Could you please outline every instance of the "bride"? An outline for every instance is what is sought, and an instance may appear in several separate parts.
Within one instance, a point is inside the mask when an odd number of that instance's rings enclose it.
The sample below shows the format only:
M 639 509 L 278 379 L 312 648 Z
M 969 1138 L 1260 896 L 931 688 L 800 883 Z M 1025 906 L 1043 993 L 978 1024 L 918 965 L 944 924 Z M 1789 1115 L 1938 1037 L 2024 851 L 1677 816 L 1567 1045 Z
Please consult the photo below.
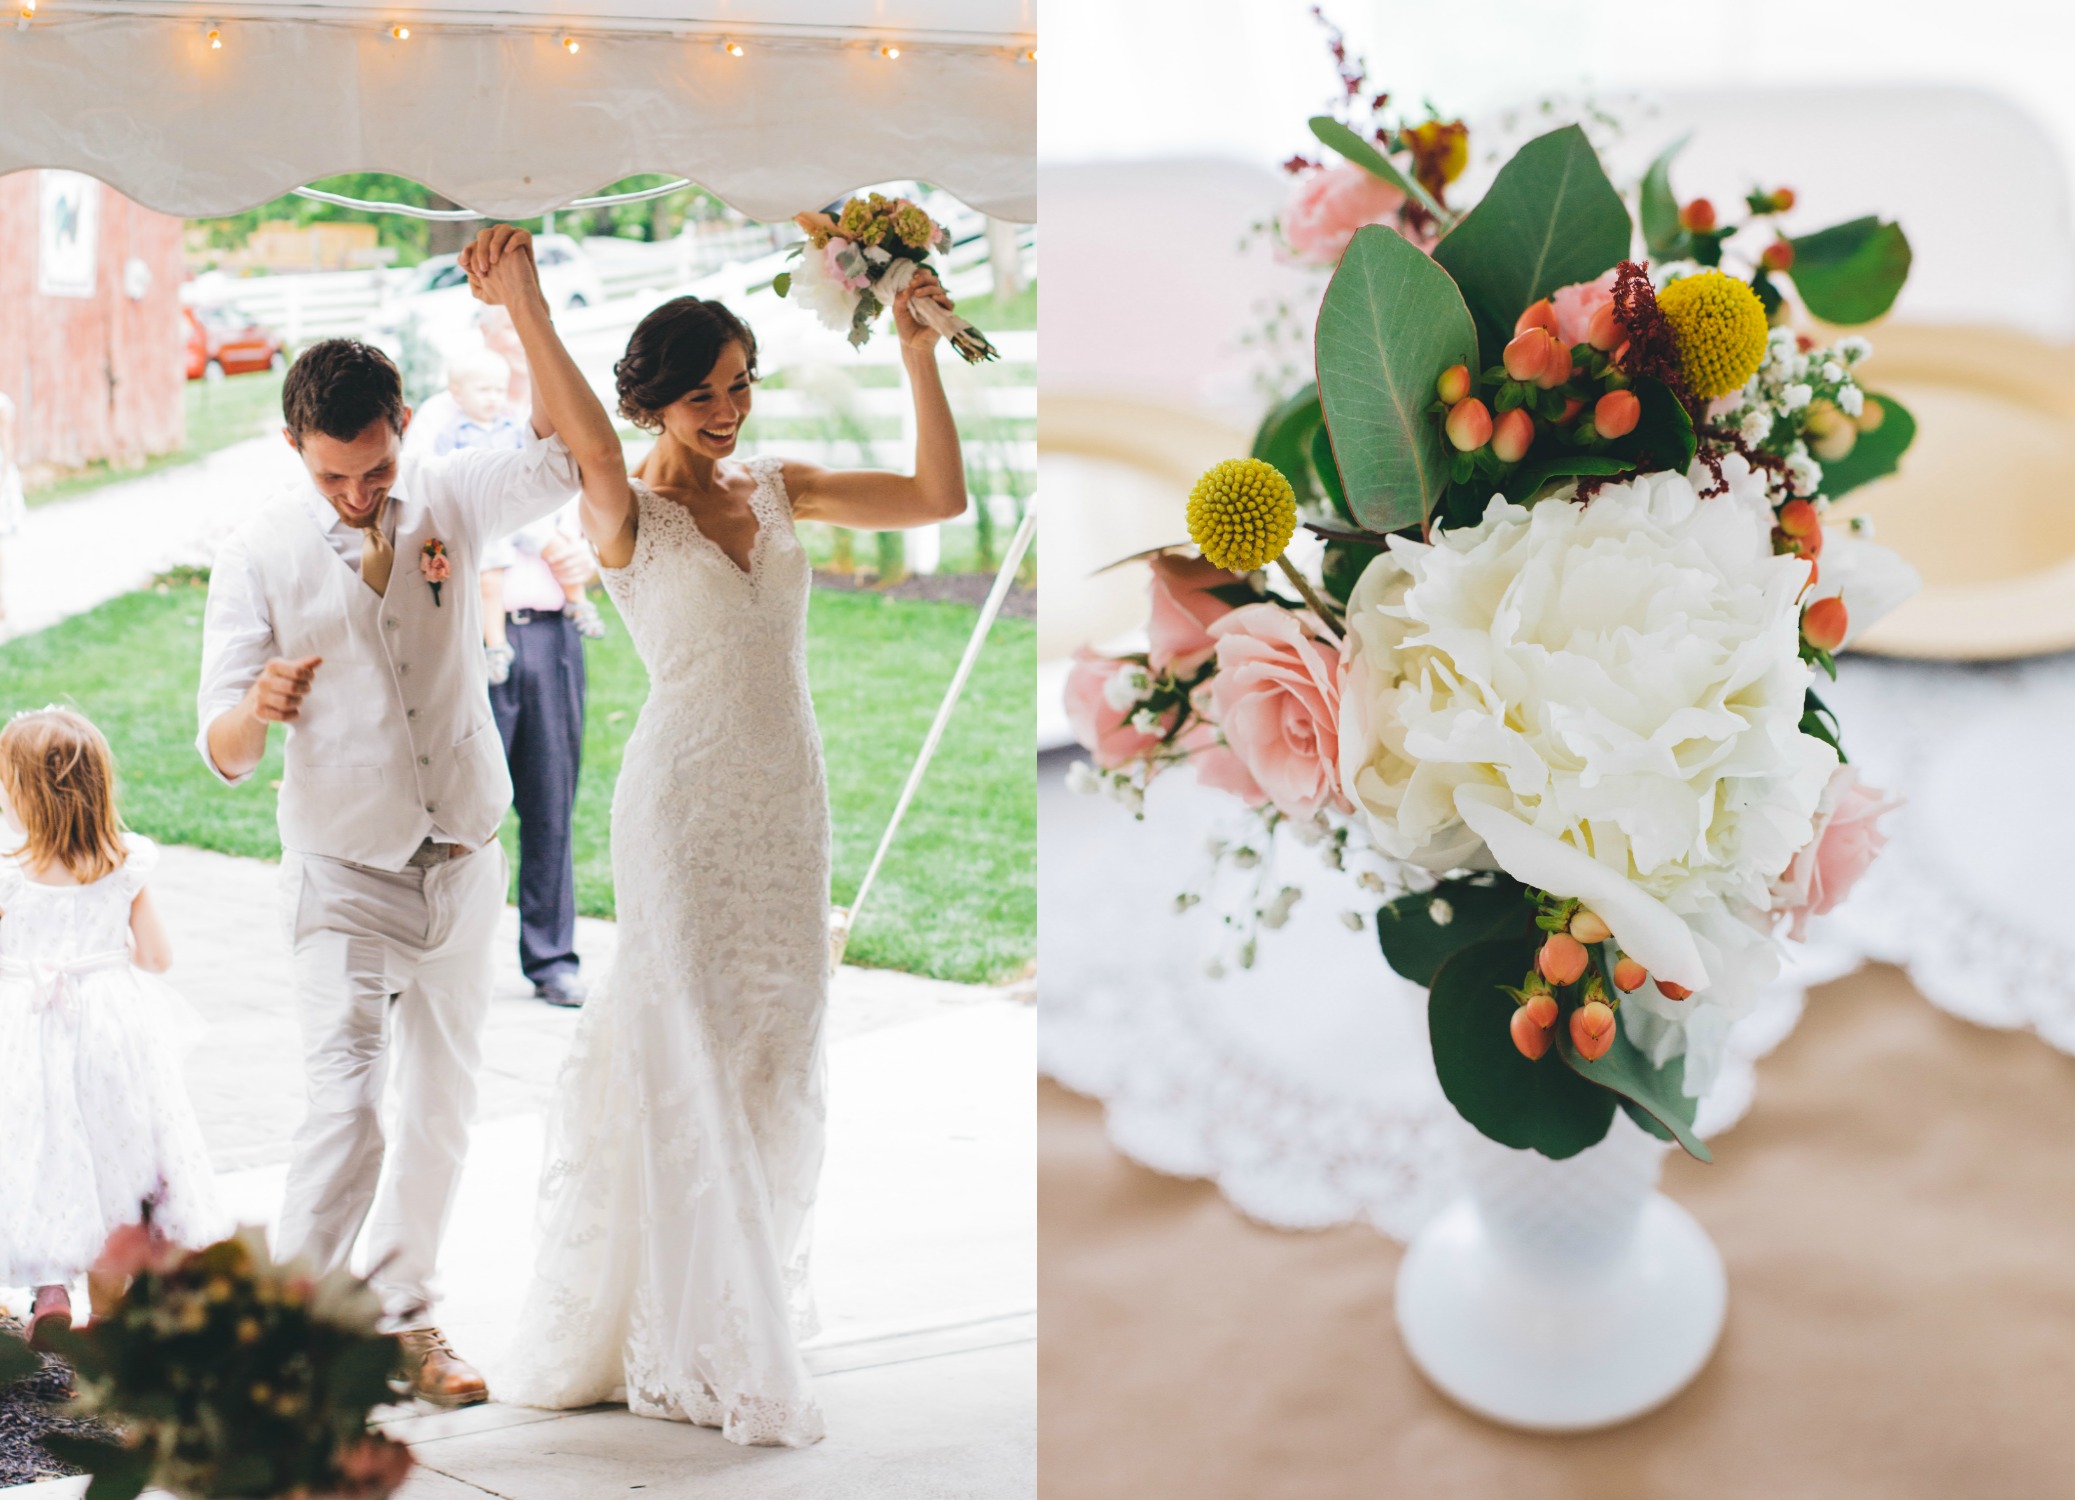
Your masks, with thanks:
M 542 1244 L 501 1397 L 558 1409 L 622 1398 L 635 1413 L 716 1426 L 735 1443 L 803 1446 L 825 1430 L 797 1342 L 815 1329 L 806 1257 L 824 1138 L 824 1020 L 829 974 L 829 825 L 822 758 L 803 649 L 811 570 L 793 527 L 802 519 L 877 530 L 919 526 L 958 517 L 967 503 L 959 442 L 934 359 L 937 336 L 912 316 L 913 296 L 951 303 L 926 272 L 893 308 L 918 420 L 915 475 L 837 471 L 774 457 L 734 460 L 757 372 L 754 334 L 720 303 L 678 297 L 643 318 L 615 370 L 621 415 L 659 437 L 637 477 L 629 478 L 616 429 L 565 351 L 532 371 L 559 409 L 586 414 L 561 432 L 582 469 L 581 521 L 652 683 L 624 756 L 611 811 L 619 944 L 609 981 L 589 1001 L 558 1084 L 542 1191 Z M 516 324 L 548 320 L 524 231 L 501 225 L 482 232 L 462 260 L 480 297 L 508 308 Z

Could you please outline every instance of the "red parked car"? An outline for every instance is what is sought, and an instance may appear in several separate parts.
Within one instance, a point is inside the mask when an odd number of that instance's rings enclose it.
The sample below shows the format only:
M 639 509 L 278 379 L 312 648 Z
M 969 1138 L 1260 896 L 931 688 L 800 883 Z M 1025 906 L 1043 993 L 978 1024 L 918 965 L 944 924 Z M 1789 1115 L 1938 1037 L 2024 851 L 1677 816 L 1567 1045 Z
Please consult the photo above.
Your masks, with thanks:
M 282 342 L 274 333 L 255 323 L 236 308 L 228 306 L 183 307 L 186 336 L 186 377 L 191 380 L 285 368 L 287 362 Z

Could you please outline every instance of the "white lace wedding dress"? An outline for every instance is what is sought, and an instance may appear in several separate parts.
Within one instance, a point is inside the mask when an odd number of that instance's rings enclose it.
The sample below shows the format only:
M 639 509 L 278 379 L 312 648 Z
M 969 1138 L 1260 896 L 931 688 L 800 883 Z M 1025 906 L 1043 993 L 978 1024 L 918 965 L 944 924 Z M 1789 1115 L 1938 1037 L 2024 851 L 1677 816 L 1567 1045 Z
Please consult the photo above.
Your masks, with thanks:
M 637 543 L 628 567 L 603 574 L 652 682 L 624 756 L 612 807 L 613 865 L 620 935 L 613 972 L 587 1003 L 552 1109 L 537 1265 L 512 1357 L 493 1383 L 499 1399 L 560 1409 L 622 1398 L 635 1413 L 716 1426 L 736 1443 L 802 1446 L 820 1439 L 824 1427 L 797 1344 L 816 1327 L 807 1277 L 808 1232 L 822 1158 L 825 1115 L 823 1026 L 828 978 L 829 833 L 824 771 L 804 662 L 810 567 L 796 536 L 777 458 L 751 460 L 758 530 L 746 573 L 699 530 L 685 510 L 636 482 Z

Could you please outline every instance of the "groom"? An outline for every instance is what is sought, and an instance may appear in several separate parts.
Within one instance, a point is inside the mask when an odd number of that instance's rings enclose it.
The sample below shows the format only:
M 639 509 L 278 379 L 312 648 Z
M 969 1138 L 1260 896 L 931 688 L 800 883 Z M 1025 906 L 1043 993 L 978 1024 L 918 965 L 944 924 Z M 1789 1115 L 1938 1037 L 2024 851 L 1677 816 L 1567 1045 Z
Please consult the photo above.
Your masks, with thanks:
M 379 351 L 349 339 L 328 339 L 302 352 L 283 383 L 285 434 L 309 476 L 263 506 L 225 542 L 212 571 L 204 633 L 197 748 L 225 785 L 243 783 L 263 758 L 271 723 L 287 725 L 278 817 L 283 851 L 284 901 L 305 1050 L 308 1113 L 295 1138 L 276 1249 L 327 1270 L 344 1266 L 365 1224 L 373 1284 L 416 1359 L 415 1395 L 446 1406 L 485 1400 L 483 1377 L 452 1351 L 431 1321 L 434 1271 L 466 1151 L 489 988 L 492 941 L 508 882 L 497 832 L 512 795 L 502 743 L 488 703 L 477 575 L 484 546 L 563 505 L 580 478 L 537 385 L 525 446 L 405 463 L 400 443 L 410 419 L 395 366 Z M 385 1154 L 382 1096 L 389 1073 L 400 1096 L 397 1135 Z

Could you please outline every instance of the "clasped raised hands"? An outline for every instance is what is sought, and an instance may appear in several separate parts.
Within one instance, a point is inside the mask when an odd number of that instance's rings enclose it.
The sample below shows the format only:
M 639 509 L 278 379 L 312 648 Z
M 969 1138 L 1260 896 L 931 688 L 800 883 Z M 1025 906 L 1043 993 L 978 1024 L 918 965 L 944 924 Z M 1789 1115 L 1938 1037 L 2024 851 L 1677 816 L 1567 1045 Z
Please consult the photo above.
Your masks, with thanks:
M 539 297 L 540 289 L 532 249 L 532 235 L 516 225 L 501 224 L 482 229 L 471 244 L 463 248 L 457 260 L 467 276 L 472 293 L 486 303 L 510 307 L 521 300 Z

